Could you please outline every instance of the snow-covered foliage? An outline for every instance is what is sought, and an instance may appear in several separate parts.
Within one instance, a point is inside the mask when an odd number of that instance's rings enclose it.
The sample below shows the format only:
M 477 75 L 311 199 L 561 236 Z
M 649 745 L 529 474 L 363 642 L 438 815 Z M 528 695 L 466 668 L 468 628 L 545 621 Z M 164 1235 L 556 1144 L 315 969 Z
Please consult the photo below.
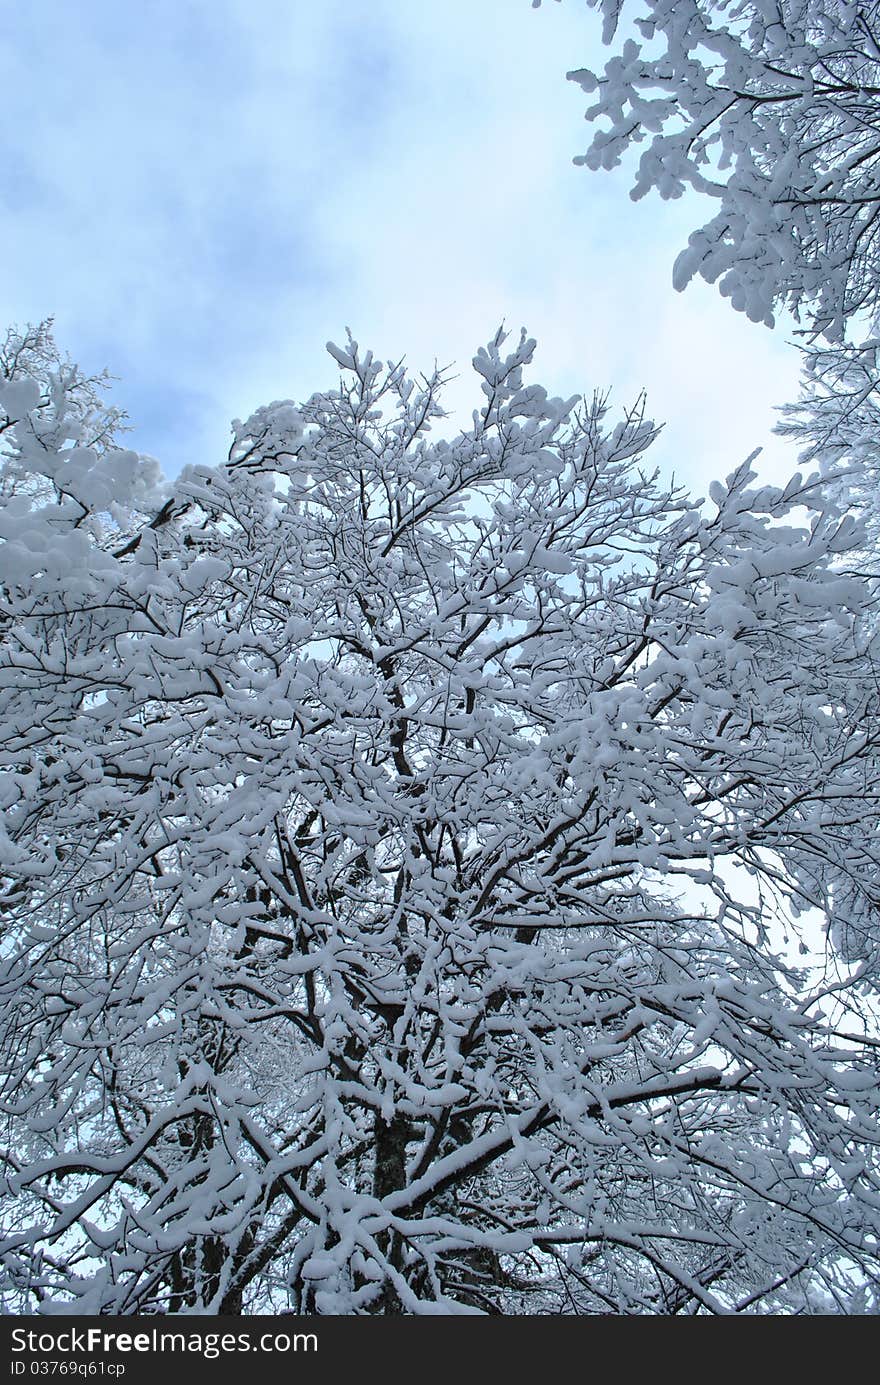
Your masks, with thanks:
M 825 508 L 817 478 L 759 487 L 745 464 L 700 507 L 642 467 L 654 430 L 640 406 L 611 423 L 604 401 L 563 401 L 522 380 L 535 344 L 498 335 L 473 359 L 483 395 L 469 430 L 441 441 L 440 374 L 415 380 L 356 346 L 332 347 L 340 384 L 299 406 L 276 402 L 236 426 L 227 464 L 189 469 L 164 493 L 153 465 L 117 447 L 96 387 L 60 361 L 45 330 L 8 338 L 2 358 L 2 550 L 0 576 L 0 807 L 3 1279 L 6 1310 L 54 1313 L 480 1313 L 849 1312 L 870 1309 L 878 1264 L 877 1053 L 869 1006 L 876 967 L 877 653 L 861 622 L 870 592 L 847 562 L 860 533 Z M 797 954 L 792 909 L 832 921 L 824 971 Z
M 689 186 L 716 200 L 717 213 L 693 235 L 675 264 L 674 281 L 681 288 L 698 272 L 754 320 L 772 323 L 775 309 L 785 306 L 804 318 L 810 329 L 838 339 L 855 313 L 877 314 L 880 303 L 880 9 L 877 0 L 640 0 L 586 0 L 603 15 L 605 43 L 614 43 L 621 18 L 632 21 L 640 37 L 618 40 L 617 51 L 600 76 L 583 68 L 568 75 L 594 98 L 586 118 L 600 122 L 587 152 L 575 161 L 594 169 L 615 167 L 632 146 L 644 146 L 631 196 L 638 198 L 655 188 L 663 197 L 677 197 Z

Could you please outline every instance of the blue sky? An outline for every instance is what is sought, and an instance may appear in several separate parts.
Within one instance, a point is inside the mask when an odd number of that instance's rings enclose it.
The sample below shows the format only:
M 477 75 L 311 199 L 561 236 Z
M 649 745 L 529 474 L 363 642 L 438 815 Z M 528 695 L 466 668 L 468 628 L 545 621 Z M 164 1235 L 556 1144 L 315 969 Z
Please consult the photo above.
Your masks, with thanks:
M 90 371 L 106 367 L 119 379 L 112 395 L 136 424 L 129 443 L 158 457 L 170 475 L 189 462 L 213 464 L 225 456 L 231 420 L 274 398 L 305 398 L 337 377 L 323 343 L 344 338 L 345 326 L 383 358 L 405 356 L 415 369 L 457 361 L 462 373 L 447 399 L 464 412 L 480 402 L 469 359 L 502 321 L 539 339 L 534 379 L 561 395 L 609 387 L 621 406 L 646 387 L 651 415 L 666 425 L 654 459 L 701 490 L 763 443 L 767 475 L 781 476 L 795 464 L 790 446 L 772 438 L 773 406 L 797 394 L 797 354 L 785 334 L 751 324 L 702 282 L 680 295 L 670 287 L 673 257 L 706 209 L 698 202 L 629 201 L 626 173 L 590 174 L 570 162 L 588 142 L 583 93 L 564 77 L 569 68 L 603 63 L 598 16 L 578 0 L 531 9 L 530 0 L 37 0 L 8 9 L 0 42 L 0 74 L 7 116 L 0 134 L 2 319 L 20 323 L 55 315 L 58 344 Z

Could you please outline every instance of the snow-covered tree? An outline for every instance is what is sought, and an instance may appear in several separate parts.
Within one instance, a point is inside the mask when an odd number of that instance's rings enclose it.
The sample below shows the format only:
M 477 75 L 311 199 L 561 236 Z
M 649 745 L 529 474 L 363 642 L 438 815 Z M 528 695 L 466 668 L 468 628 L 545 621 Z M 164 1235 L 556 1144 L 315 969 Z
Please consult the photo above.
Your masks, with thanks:
M 880 10 L 877 0 L 698 0 L 586 0 L 603 14 L 605 43 L 613 44 L 622 18 L 633 22 L 635 36 L 620 40 L 602 75 L 583 69 L 568 74 L 595 98 L 586 118 L 600 122 L 587 152 L 575 161 L 594 169 L 615 167 L 632 147 L 644 146 L 631 195 L 637 199 L 654 188 L 664 197 L 678 197 L 689 186 L 716 200 L 717 212 L 695 232 L 675 264 L 674 281 L 681 288 L 698 272 L 754 320 L 772 324 L 775 309 L 786 306 L 805 321 L 809 330 L 837 340 L 856 313 L 873 318 L 880 308 Z
M 640 405 L 612 424 L 603 399 L 561 401 L 521 379 L 535 344 L 498 335 L 474 359 L 483 401 L 465 432 L 440 439 L 442 373 L 415 380 L 349 342 L 332 348 L 340 383 L 303 404 L 273 403 L 239 424 L 225 465 L 189 468 L 163 492 L 155 465 L 120 447 L 97 385 L 60 359 L 45 330 L 8 337 L 0 362 L 3 453 L 0 565 L 0 809 L 3 1287 L 5 1310 L 56 1313 L 492 1313 L 853 1312 L 870 1310 L 878 1266 L 878 1045 L 872 1007 L 878 791 L 876 641 L 861 621 L 869 593 L 846 557 L 860 533 L 825 507 L 817 478 L 762 488 L 744 464 L 700 506 L 643 468 L 654 432 Z
M 818 466 L 826 479 L 828 495 L 835 497 L 841 510 L 857 512 L 865 523 L 866 552 L 876 573 L 876 555 L 880 550 L 880 348 L 880 339 L 870 338 L 860 343 L 815 344 L 805 350 L 800 399 L 781 408 L 782 420 L 774 430 L 800 444 L 799 461 L 806 466 Z

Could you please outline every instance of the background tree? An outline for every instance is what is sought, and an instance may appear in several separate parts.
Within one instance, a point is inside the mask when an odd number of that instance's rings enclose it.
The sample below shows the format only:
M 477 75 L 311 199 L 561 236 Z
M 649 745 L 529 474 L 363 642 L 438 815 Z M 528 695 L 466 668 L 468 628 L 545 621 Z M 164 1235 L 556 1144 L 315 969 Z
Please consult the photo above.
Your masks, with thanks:
M 877 338 L 870 338 L 858 344 L 815 345 L 805 351 L 800 400 L 781 408 L 782 420 L 775 431 L 796 441 L 801 446 L 800 461 L 808 466 L 818 466 L 837 495 L 842 508 L 857 511 L 866 525 L 866 549 L 876 554 L 880 537 L 880 513 L 876 499 L 880 493 L 880 459 L 876 443 L 880 433 L 880 365 Z
M 639 8 L 619 0 L 586 0 L 604 16 L 603 39 L 617 48 L 601 76 L 582 68 L 568 75 L 596 98 L 585 114 L 598 125 L 587 153 L 574 161 L 593 169 L 612 169 L 643 145 L 631 194 L 635 200 L 656 189 L 663 197 L 680 197 L 689 187 L 715 200 L 718 212 L 693 234 L 674 264 L 673 283 L 682 290 L 698 272 L 755 321 L 772 326 L 778 309 L 790 309 L 806 337 L 800 399 L 783 407 L 778 432 L 801 443 L 800 463 L 821 466 L 826 500 L 842 514 L 855 511 L 866 523 L 862 562 L 875 576 L 880 517 L 878 502 L 877 400 L 879 385 L 877 354 L 880 281 L 880 6 L 860 0 L 782 0 L 769 4 L 720 0 L 645 0 Z M 856 931 L 849 922 L 837 940 L 848 949 L 870 950 L 873 912 L 869 910 Z M 622 19 L 639 38 L 618 36 Z
M 672 0 L 645 0 L 638 8 L 621 0 L 586 0 L 604 16 L 603 41 L 613 44 L 622 17 L 632 19 L 639 38 L 626 37 L 600 76 L 584 68 L 568 74 L 596 99 L 586 112 L 588 120 L 601 122 L 586 153 L 575 161 L 593 169 L 616 167 L 631 148 L 644 145 L 631 195 L 638 199 L 654 188 L 664 197 L 679 197 L 688 186 L 716 200 L 717 212 L 693 234 L 675 264 L 674 281 L 681 289 L 698 272 L 754 320 L 772 325 L 776 308 L 787 307 L 813 332 L 839 340 L 856 314 L 872 320 L 880 306 L 880 6 L 870 0 Z
M 189 470 L 163 492 L 154 465 L 118 447 L 96 383 L 61 361 L 45 329 L 8 337 L 2 359 L 3 500 L 0 555 L 3 941 L 0 956 L 4 1229 L 1 1249 L 6 1310 L 113 1314 L 298 1311 L 325 1313 L 857 1312 L 870 1308 L 877 1272 L 877 1046 L 871 998 L 876 966 L 863 920 L 876 909 L 877 644 L 861 620 L 869 590 L 847 563 L 858 530 L 826 508 L 817 478 L 757 489 L 747 465 L 713 488 L 709 513 L 642 467 L 654 430 L 640 405 L 611 426 L 603 402 L 560 401 L 521 379 L 535 345 L 523 336 L 506 355 L 501 331 L 474 359 L 483 397 L 469 430 L 435 439 L 443 374 L 416 380 L 349 343 L 331 349 L 341 382 L 300 407 L 275 402 L 236 426 L 227 464 Z M 793 906 L 866 940 L 818 969 L 797 953 Z

